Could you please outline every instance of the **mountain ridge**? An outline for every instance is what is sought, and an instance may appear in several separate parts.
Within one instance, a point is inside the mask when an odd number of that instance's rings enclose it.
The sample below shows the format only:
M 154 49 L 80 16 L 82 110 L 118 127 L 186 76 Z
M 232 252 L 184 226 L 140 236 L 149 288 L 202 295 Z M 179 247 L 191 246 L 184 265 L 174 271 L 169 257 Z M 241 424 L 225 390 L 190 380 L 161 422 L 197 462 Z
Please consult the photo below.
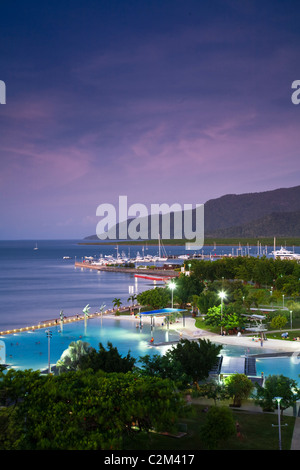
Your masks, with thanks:
M 237 194 L 227 194 L 217 198 L 208 200 L 204 205 L 204 227 L 205 237 L 223 237 L 227 238 L 242 237 L 240 238 L 271 236 L 296 237 L 300 236 L 300 186 L 295 186 L 290 188 L 280 188 L 272 190 L 260 192 Z M 148 239 L 151 239 L 151 216 L 148 216 Z M 170 239 L 177 238 L 172 235 L 174 228 L 174 219 L 171 213 L 171 234 Z M 99 239 L 96 235 L 92 235 L 85 238 L 91 240 Z M 192 210 L 195 220 L 195 209 Z M 131 222 L 129 218 L 127 225 Z M 118 224 L 117 225 L 117 235 L 118 233 Z

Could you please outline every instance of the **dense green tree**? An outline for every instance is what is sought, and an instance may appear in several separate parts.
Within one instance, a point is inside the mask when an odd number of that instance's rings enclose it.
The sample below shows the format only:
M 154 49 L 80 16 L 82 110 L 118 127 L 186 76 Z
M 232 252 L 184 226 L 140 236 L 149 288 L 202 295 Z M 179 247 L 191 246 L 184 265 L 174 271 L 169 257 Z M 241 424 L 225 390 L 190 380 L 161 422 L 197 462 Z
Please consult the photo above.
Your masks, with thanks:
M 172 359 L 167 354 L 163 355 L 156 354 L 152 356 L 148 355 L 143 356 L 139 358 L 140 366 L 139 371 L 142 376 L 144 375 L 155 376 L 167 379 L 174 381 L 179 389 L 182 389 L 188 385 L 191 380 L 191 377 L 187 375 L 182 366 L 180 362 Z
M 253 385 L 250 379 L 244 374 L 236 373 L 229 376 L 225 378 L 225 384 L 227 391 L 228 395 L 233 398 L 233 406 L 240 407 L 243 400 L 248 398 L 253 388 Z
M 139 358 L 142 365 L 141 372 L 147 375 L 152 375 L 170 379 L 182 385 L 186 385 L 190 383 L 198 384 L 198 382 L 207 378 L 210 372 L 217 363 L 219 354 L 222 346 L 215 345 L 208 340 L 202 339 L 195 341 L 191 341 L 184 339 L 167 351 L 164 356 L 155 355 L 151 358 L 149 355 Z
M 256 390 L 255 399 L 255 403 L 259 405 L 265 411 L 274 411 L 278 406 L 277 401 L 275 397 L 281 397 L 280 406 L 281 412 L 286 409 L 294 405 L 300 398 L 300 390 L 298 386 L 296 381 L 283 375 L 271 375 L 266 378 L 263 386 L 257 383 L 255 384 Z
M 217 405 L 217 401 L 224 400 L 228 398 L 229 398 L 227 390 L 224 384 L 216 380 L 211 380 L 201 384 L 198 388 L 197 395 L 200 396 L 205 397 L 214 401 L 215 406 Z
M 137 295 L 137 300 L 140 305 L 147 306 L 153 309 L 165 308 L 170 303 L 171 295 L 168 289 L 160 287 L 156 287 L 156 288 L 145 291 Z
M 122 448 L 122 439 L 124 435 L 133 432 L 132 427 L 133 422 L 140 430 L 173 430 L 179 413 L 184 405 L 182 398 L 176 391 L 172 382 L 155 377 L 139 377 L 134 374 L 108 374 L 98 371 L 86 370 L 66 373 L 56 376 L 50 375 L 40 376 L 28 370 L 23 376 L 13 371 L 8 377 L 0 376 L 1 391 L 6 390 L 6 397 L 18 397 L 14 412 L 10 414 L 9 423 L 5 420 L 6 430 L 10 426 L 18 431 L 15 442 L 5 442 L 6 448 L 10 445 L 19 450 L 85 450 L 118 449 Z M 12 405 L 7 402 L 5 412 Z M 0 418 L 4 415 L 1 409 Z
M 279 277 L 278 278 L 275 283 L 275 287 L 286 295 L 289 296 L 299 296 L 300 294 L 300 280 L 290 273 L 289 275 L 283 275 Z
M 19 407 L 25 397 L 29 396 L 35 388 L 40 386 L 46 378 L 42 377 L 39 371 L 25 370 L 26 371 L 11 369 L 5 371 L 5 369 L 1 369 L 0 374 L 0 450 L 18 450 L 23 447 L 21 444 L 24 438 L 24 416 L 20 416 Z
M 180 364 L 182 369 L 191 379 L 196 384 L 209 376 L 209 373 L 218 362 L 218 356 L 222 348 L 222 345 L 216 345 L 205 339 L 199 339 L 196 341 L 190 341 L 186 339 L 182 339 L 175 347 L 173 347 L 165 354 L 170 360 Z
M 227 331 L 242 326 L 244 322 L 244 320 L 241 314 L 243 310 L 238 309 L 236 305 L 231 304 L 229 305 L 223 305 L 223 311 L 221 314 L 221 306 L 216 306 L 209 308 L 209 309 L 205 318 L 205 324 L 209 325 L 222 328 Z M 238 312 L 235 310 L 239 310 Z
M 270 298 L 269 293 L 262 289 L 255 289 L 257 290 L 252 290 L 248 297 L 247 298 L 245 303 L 249 308 L 253 306 L 257 308 L 260 306 L 258 305 L 264 305 L 268 304 L 271 299 Z
M 90 348 L 87 354 L 82 355 L 79 361 L 78 368 L 81 370 L 91 369 L 95 371 L 101 370 L 105 372 L 120 372 L 125 373 L 133 370 L 136 360 L 131 356 L 129 350 L 125 357 L 121 356 L 116 347 L 113 347 L 112 343 L 108 341 L 106 350 L 102 343 L 99 343 L 99 352 L 94 348 Z
M 222 323 L 221 318 L 221 306 L 214 306 L 210 308 L 209 307 L 207 314 L 205 318 L 205 324 L 213 326 L 221 326 Z M 223 307 L 223 311 L 224 313 L 224 309 Z
M 189 261 L 193 275 L 200 280 L 213 282 L 217 280 L 232 280 L 236 279 L 254 283 L 263 286 L 271 286 L 281 276 L 287 276 L 291 275 L 295 280 L 299 280 L 300 276 L 300 267 L 297 261 L 285 260 L 262 257 L 249 256 L 249 257 L 224 258 L 219 260 L 212 261 L 202 260 L 193 260 Z
M 189 303 L 193 302 L 193 297 L 200 295 L 204 288 L 204 284 L 201 279 L 193 274 L 189 276 L 187 276 L 182 273 L 176 281 L 176 288 L 174 291 L 174 298 L 177 303 L 183 308 Z
M 271 320 L 270 325 L 271 329 L 277 330 L 280 329 L 280 330 L 285 326 L 287 322 L 287 318 L 283 315 L 277 315 Z
M 218 304 L 219 300 L 217 293 L 210 291 L 206 291 L 201 293 L 198 298 L 198 302 L 197 304 L 201 314 L 205 315 L 206 313 L 207 315 L 208 310 Z
M 218 406 L 212 406 L 208 411 L 206 415 L 205 421 L 201 428 L 200 433 L 201 440 L 205 444 L 207 448 L 212 450 L 218 448 L 221 442 L 223 442 L 235 434 L 236 428 L 234 418 L 232 412 L 228 407 Z

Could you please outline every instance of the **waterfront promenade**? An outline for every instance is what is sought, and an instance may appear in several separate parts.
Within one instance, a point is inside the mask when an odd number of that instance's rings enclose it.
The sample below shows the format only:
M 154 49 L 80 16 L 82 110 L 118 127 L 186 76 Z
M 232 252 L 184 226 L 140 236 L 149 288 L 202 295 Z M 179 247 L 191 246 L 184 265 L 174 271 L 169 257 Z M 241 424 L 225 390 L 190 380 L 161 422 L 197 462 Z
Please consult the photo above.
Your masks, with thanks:
M 113 309 L 109 309 L 102 312 L 89 313 L 87 318 L 84 314 L 76 314 L 68 316 L 65 316 L 63 322 L 58 318 L 47 320 L 41 321 L 35 325 L 17 328 L 13 328 L 6 330 L 0 331 L 0 336 L 2 336 L 17 333 L 32 331 L 44 328 L 53 327 L 61 325 L 61 323 L 65 324 L 75 322 L 82 321 L 86 318 L 88 319 L 98 317 L 109 317 L 118 318 L 115 314 L 118 309 L 120 313 L 124 313 L 128 312 L 128 316 L 123 314 L 121 318 L 130 318 L 135 316 L 129 314 L 130 310 L 137 310 L 141 307 L 138 305 L 133 306 L 126 306 Z

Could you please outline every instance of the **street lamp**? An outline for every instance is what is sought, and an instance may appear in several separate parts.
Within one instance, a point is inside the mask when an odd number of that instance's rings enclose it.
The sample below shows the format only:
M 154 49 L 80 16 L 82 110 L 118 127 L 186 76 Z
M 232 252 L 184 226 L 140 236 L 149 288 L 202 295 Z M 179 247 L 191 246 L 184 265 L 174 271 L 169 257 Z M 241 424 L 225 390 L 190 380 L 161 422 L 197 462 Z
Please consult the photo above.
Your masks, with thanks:
M 171 281 L 169 284 L 169 288 L 171 289 L 172 295 L 172 309 L 173 307 L 173 292 L 176 287 L 176 286 L 175 282 Z
M 278 404 L 278 421 L 279 437 L 279 450 L 282 450 L 281 441 L 281 430 L 280 413 L 280 403 L 282 399 L 282 397 L 274 397 Z
M 52 331 L 48 330 L 46 330 L 46 335 L 48 339 L 48 371 L 49 375 L 51 371 L 50 362 L 50 340 L 52 336 Z
M 222 290 L 219 294 L 219 296 L 221 299 L 221 336 L 223 333 L 222 323 L 223 315 L 223 300 L 226 296 L 226 293 L 223 291 Z

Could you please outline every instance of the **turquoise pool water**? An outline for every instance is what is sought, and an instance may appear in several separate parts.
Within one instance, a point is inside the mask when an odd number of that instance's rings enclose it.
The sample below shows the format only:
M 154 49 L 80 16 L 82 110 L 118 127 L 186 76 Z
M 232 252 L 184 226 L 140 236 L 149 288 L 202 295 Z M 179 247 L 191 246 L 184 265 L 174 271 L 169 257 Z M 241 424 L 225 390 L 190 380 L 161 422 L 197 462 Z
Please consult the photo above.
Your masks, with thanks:
M 141 329 L 139 326 L 139 319 L 133 320 L 127 320 L 119 317 L 115 319 L 102 318 L 94 318 L 74 323 L 64 324 L 62 330 L 60 326 L 49 328 L 52 333 L 50 341 L 50 360 L 51 364 L 55 364 L 72 341 L 76 341 L 81 340 L 86 342 L 96 349 L 98 349 L 100 341 L 106 348 L 108 341 L 118 348 L 118 351 L 124 356 L 130 351 L 131 355 L 136 358 L 149 354 L 151 355 L 159 353 L 163 354 L 167 350 L 168 346 L 153 347 L 150 342 L 152 336 L 156 342 L 161 342 L 177 340 L 179 336 L 176 332 L 161 326 L 156 326 L 151 332 L 151 326 L 145 323 Z M 0 339 L 5 343 L 6 353 L 6 363 L 13 367 L 20 369 L 31 368 L 35 370 L 40 369 L 42 370 L 48 368 L 48 340 L 46 334 L 46 329 L 40 329 L 32 332 L 19 333 L 2 336 Z
M 261 375 L 262 372 L 266 378 L 269 375 L 282 375 L 290 378 L 295 380 L 300 388 L 300 381 L 299 377 L 300 373 L 300 368 L 299 359 L 292 357 L 278 357 L 274 358 L 257 358 L 256 363 L 257 375 Z
M 124 357 L 130 350 L 132 356 L 138 358 L 145 355 L 164 354 L 171 345 L 167 345 L 155 347 L 151 345 L 150 340 L 153 336 L 156 343 L 168 341 L 179 340 L 178 332 L 161 326 L 157 321 L 154 329 L 148 324 L 144 324 L 142 328 L 139 327 L 139 319 L 129 320 L 119 317 L 115 319 L 107 318 L 94 318 L 74 323 L 64 324 L 62 331 L 60 326 L 50 328 L 52 335 L 50 342 L 50 361 L 52 365 L 56 363 L 71 342 L 81 340 L 86 342 L 97 349 L 100 342 L 106 347 L 109 340 Z M 5 343 L 6 351 L 6 362 L 13 367 L 20 369 L 48 369 L 48 341 L 45 328 L 32 332 L 20 333 L 4 336 L 0 338 Z M 257 376 L 263 372 L 265 377 L 275 374 L 282 374 L 295 380 L 300 387 L 299 375 L 300 371 L 299 358 L 278 357 L 280 358 L 256 358 Z M 256 354 L 261 353 L 261 348 L 248 348 L 224 345 L 221 354 L 228 356 L 243 356 L 247 354 Z

